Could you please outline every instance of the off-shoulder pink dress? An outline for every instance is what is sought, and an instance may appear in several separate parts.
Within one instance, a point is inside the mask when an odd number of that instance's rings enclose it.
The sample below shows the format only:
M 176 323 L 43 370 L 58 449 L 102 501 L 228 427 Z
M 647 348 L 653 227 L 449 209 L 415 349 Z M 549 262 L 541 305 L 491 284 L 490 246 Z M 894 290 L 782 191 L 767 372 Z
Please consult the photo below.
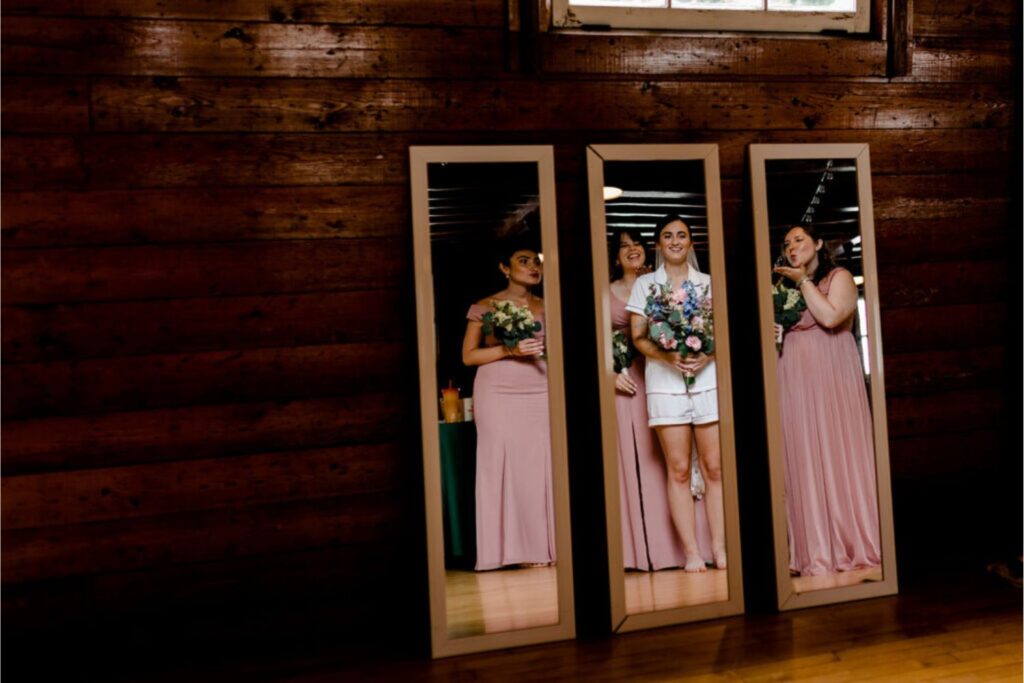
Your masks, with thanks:
M 831 331 L 819 325 L 806 309 L 798 322 L 786 334 L 778 365 L 780 412 L 785 450 L 785 487 L 791 570 L 805 576 L 872 567 L 880 565 L 880 538 L 871 413 L 856 339 L 851 333 L 853 318 Z M 826 295 L 835 276 L 843 269 L 836 268 L 817 285 Z
M 624 567 L 646 571 L 685 566 L 685 552 L 673 525 L 668 505 L 666 463 L 655 434 L 649 426 L 646 402 L 645 358 L 635 351 L 628 374 L 638 386 L 636 394 L 630 395 L 617 391 L 615 400 L 618 436 L 620 498 L 621 505 Z M 711 562 L 710 533 L 702 501 L 698 501 L 696 522 L 699 548 L 706 561 Z M 630 314 L 625 303 L 612 294 L 609 298 L 613 330 L 624 330 L 628 336 Z
M 546 361 L 509 357 L 478 366 L 473 388 L 474 414 L 477 431 L 476 514 L 477 570 L 489 570 L 509 565 L 551 563 L 556 560 L 555 552 L 547 368 Z M 490 307 L 474 304 L 466 315 L 469 320 L 479 322 Z M 543 328 L 534 336 L 543 341 L 545 321 L 542 314 L 537 318 Z

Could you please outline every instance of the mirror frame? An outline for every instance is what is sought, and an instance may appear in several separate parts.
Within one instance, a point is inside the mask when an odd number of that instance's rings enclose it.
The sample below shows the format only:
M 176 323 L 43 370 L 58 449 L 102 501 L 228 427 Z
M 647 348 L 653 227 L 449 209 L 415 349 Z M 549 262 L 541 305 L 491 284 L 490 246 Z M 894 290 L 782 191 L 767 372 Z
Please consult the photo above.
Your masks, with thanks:
M 895 594 L 898 590 L 893 520 L 883 362 L 870 169 L 869 149 L 867 143 L 845 143 L 841 144 L 779 144 L 749 145 L 757 272 L 757 286 L 768 446 L 777 601 L 780 611 Z M 870 387 L 878 499 L 883 579 L 879 581 L 799 593 L 794 591 L 789 573 L 789 558 L 784 491 L 784 450 L 779 416 L 776 349 L 771 330 L 774 316 L 771 294 L 771 253 L 767 193 L 766 161 L 787 159 L 854 159 L 856 166 L 864 282 L 865 311 L 868 331 L 869 364 L 872 380 Z
M 718 146 L 714 144 L 610 145 L 596 144 L 587 148 L 588 187 L 594 284 L 596 334 L 603 455 L 603 469 L 611 609 L 611 628 L 613 632 L 626 632 L 740 614 L 744 609 L 731 376 Z M 725 515 L 726 549 L 729 561 L 727 580 L 729 600 L 628 615 L 626 609 L 619 480 L 619 462 L 610 312 L 606 214 L 603 194 L 605 161 L 683 161 L 698 160 L 703 161 L 716 336 L 716 359 L 719 405 L 720 445 L 723 471 L 731 474 L 723 479 L 723 502 Z
M 565 417 L 561 315 L 557 244 L 556 201 L 553 147 L 546 146 L 411 146 L 409 150 L 413 232 L 422 438 L 432 656 L 436 658 L 573 638 L 575 633 Z M 448 637 L 440 456 L 437 410 L 439 391 L 436 378 L 435 310 L 428 197 L 428 165 L 434 163 L 502 163 L 530 162 L 537 166 L 542 248 L 544 253 L 545 317 L 558 322 L 546 331 L 552 459 L 552 480 L 555 516 L 555 539 L 558 556 L 556 564 L 559 622 L 554 625 L 455 638 Z

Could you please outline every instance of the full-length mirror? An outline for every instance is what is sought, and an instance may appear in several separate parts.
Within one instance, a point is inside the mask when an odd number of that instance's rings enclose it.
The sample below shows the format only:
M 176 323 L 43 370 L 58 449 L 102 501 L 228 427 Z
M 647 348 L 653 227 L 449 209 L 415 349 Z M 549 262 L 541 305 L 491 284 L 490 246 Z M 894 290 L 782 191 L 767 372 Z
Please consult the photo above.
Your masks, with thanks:
M 883 372 L 871 198 L 868 145 L 839 144 L 835 145 L 753 145 L 750 149 L 767 424 L 769 441 L 778 605 L 787 609 L 894 593 L 896 586 Z
M 441 656 L 568 638 L 574 635 L 568 505 L 553 163 L 551 147 L 414 147 L 410 148 L 427 532 L 433 654 Z
M 612 629 L 625 631 L 739 613 L 743 609 L 721 210 L 717 145 L 593 145 L 587 150 L 601 407 Z

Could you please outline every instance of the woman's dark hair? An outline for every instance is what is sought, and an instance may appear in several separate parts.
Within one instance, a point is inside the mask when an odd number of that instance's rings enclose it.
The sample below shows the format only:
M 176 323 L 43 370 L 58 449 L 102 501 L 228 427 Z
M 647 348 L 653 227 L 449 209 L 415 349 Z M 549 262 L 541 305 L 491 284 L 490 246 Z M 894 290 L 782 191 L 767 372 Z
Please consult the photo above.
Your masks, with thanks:
M 495 257 L 498 262 L 505 265 L 511 265 L 511 258 L 518 251 L 526 250 L 541 253 L 540 242 L 537 236 L 533 231 L 529 231 L 502 239 L 495 244 L 494 251 Z
M 643 247 L 645 260 L 645 264 L 650 264 L 650 256 L 647 247 L 644 243 L 640 230 L 633 228 L 626 228 L 618 231 L 609 236 L 608 241 L 609 268 L 610 280 L 614 281 L 623 277 L 624 273 L 622 266 L 617 257 L 621 242 L 622 235 L 627 235 L 636 243 Z
M 661 232 L 665 227 L 674 222 L 681 222 L 686 228 L 692 239 L 692 231 L 689 225 L 682 217 L 677 214 L 667 214 L 658 219 L 655 230 L 655 241 L 659 241 Z
M 832 255 L 823 239 L 819 234 L 818 229 L 812 224 L 793 224 L 786 232 L 787 235 L 791 230 L 799 228 L 807 234 L 813 242 L 822 241 L 822 247 L 817 251 L 818 257 L 818 266 L 812 277 L 812 282 L 816 285 L 822 281 L 829 273 L 837 267 Z M 785 261 L 785 249 L 784 244 L 780 246 Z
M 540 220 L 538 204 L 534 202 L 528 202 L 511 214 L 496 231 L 493 251 L 495 259 L 500 263 L 510 265 L 511 258 L 515 252 L 523 250 L 533 251 L 537 253 L 541 253 L 540 238 Z

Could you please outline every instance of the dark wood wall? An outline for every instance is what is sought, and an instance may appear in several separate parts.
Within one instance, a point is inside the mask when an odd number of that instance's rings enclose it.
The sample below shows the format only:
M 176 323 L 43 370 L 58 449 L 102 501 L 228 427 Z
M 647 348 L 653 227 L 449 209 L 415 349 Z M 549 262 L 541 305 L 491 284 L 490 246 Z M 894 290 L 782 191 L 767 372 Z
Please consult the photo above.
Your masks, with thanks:
M 382 623 L 393 606 L 403 615 L 388 630 L 400 648 L 422 637 L 426 616 L 407 150 L 410 144 L 555 144 L 566 297 L 583 300 L 570 311 L 568 341 L 583 349 L 567 371 L 587 386 L 590 284 L 583 151 L 587 142 L 714 142 L 720 144 L 734 331 L 751 326 L 752 295 L 740 271 L 752 264 L 745 145 L 756 142 L 867 142 L 871 145 L 892 461 L 897 492 L 916 504 L 898 523 L 898 543 L 935 534 L 935 520 L 982 514 L 964 498 L 948 498 L 956 483 L 1019 474 L 1019 452 L 1010 453 L 1005 422 L 1020 349 L 1007 251 L 1019 229 L 1019 3 L 1014 0 L 916 0 L 905 18 L 911 32 L 903 42 L 879 19 L 872 39 L 709 34 L 673 36 L 508 33 L 503 0 L 306 0 L 5 0 L 3 7 L 3 591 L 7 633 L 141 634 L 184 623 L 195 639 L 245 640 L 265 634 L 367 635 L 356 622 Z M 759 411 L 759 378 L 754 374 L 736 379 L 738 398 Z M 596 406 L 577 393 L 569 427 L 596 419 Z M 757 349 L 737 344 L 741 370 Z

